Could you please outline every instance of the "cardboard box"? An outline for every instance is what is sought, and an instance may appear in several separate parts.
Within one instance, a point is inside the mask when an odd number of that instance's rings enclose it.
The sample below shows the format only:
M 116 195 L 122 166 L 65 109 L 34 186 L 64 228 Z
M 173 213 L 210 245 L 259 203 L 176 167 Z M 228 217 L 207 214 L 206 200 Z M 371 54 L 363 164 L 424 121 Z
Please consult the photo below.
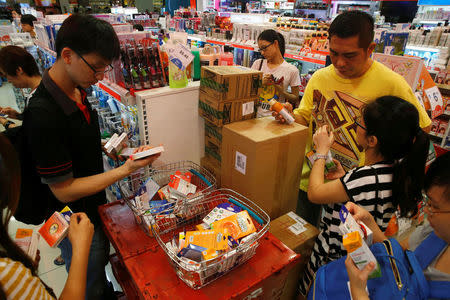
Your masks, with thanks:
M 213 143 L 217 145 L 221 145 L 222 143 L 222 127 L 218 127 L 211 123 L 207 122 L 205 122 L 205 137 L 209 138 L 209 140 Z
M 234 190 L 250 199 L 258 205 L 274 219 L 290 211 L 296 211 L 301 171 L 308 131 L 307 127 L 295 123 L 288 125 L 279 123 L 272 117 L 266 117 L 228 124 L 222 129 L 222 186 Z
M 258 103 L 258 98 L 250 98 L 234 100 L 219 101 L 214 97 L 200 91 L 199 102 L 199 114 L 207 121 L 216 126 L 220 127 L 226 124 L 238 121 L 250 119 L 254 118 L 256 115 L 256 106 Z
M 200 163 L 201 167 L 205 168 L 208 171 L 216 178 L 217 186 L 218 187 L 222 186 L 221 185 L 221 167 L 217 160 L 207 156 L 201 158 Z
M 262 85 L 262 78 L 263 72 L 240 66 L 204 66 L 201 70 L 201 78 L 200 91 L 214 98 L 219 101 L 239 99 L 257 97 L 259 94 L 259 89 Z
M 303 275 L 305 266 L 308 262 L 316 239 L 319 233 L 318 229 L 305 221 L 293 212 L 290 212 L 272 221 L 271 220 L 269 231 L 276 237 L 293 251 L 301 255 L 299 263 L 289 272 L 288 276 L 281 298 L 283 300 L 287 300 L 296 299 L 299 282 Z
M 222 160 L 222 148 L 221 143 L 217 144 L 215 140 L 207 136 L 205 136 L 205 154 L 210 157 L 216 160 L 216 161 L 220 166 L 220 164 Z

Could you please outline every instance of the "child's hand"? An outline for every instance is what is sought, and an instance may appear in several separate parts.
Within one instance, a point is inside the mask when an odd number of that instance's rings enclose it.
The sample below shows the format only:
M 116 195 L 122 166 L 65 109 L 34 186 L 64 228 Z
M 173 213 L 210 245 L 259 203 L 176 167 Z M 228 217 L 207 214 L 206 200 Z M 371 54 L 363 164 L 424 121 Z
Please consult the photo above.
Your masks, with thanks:
M 349 255 L 348 255 L 345 261 L 345 264 L 349 278 L 351 292 L 353 299 L 369 299 L 366 291 L 367 281 L 370 274 L 375 268 L 375 263 L 371 262 L 365 266 L 364 270 L 359 270 Z
M 336 170 L 327 173 L 325 177 L 326 177 L 327 180 L 331 180 L 338 179 L 344 176 L 346 173 L 341 164 L 338 160 L 334 159 L 333 158 L 333 162 L 334 162 L 336 166 Z
M 334 142 L 334 136 L 332 132 L 328 132 L 328 125 L 324 125 L 317 130 L 313 137 L 313 141 L 316 147 L 316 153 L 324 155 L 327 155 L 329 150 L 330 150 L 331 146 Z
M 94 227 L 90 220 L 85 213 L 73 213 L 70 219 L 70 223 L 69 228 L 68 237 L 72 245 L 73 252 L 78 251 L 89 251 L 94 233 Z

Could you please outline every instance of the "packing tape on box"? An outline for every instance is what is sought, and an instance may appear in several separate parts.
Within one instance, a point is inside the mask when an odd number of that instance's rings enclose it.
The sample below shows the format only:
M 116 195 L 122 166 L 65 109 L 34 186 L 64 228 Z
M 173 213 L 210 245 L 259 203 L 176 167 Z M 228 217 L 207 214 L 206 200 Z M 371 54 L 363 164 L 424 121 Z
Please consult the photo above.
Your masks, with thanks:
M 227 111 L 219 111 L 213 108 L 207 104 L 200 100 L 199 103 L 199 108 L 203 110 L 206 113 L 210 115 L 211 115 L 217 119 L 225 119 L 225 115 L 228 115 L 228 120 L 229 118 L 229 114 L 230 114 L 229 110 Z
M 205 132 L 211 135 L 217 139 L 217 140 L 222 141 L 222 134 L 217 131 L 216 128 L 218 127 L 208 124 L 206 121 L 205 123 Z
M 219 92 L 224 93 L 228 92 L 228 83 L 222 83 L 222 84 L 217 82 L 212 79 L 206 78 L 201 78 L 200 84 L 205 87 L 210 88 Z

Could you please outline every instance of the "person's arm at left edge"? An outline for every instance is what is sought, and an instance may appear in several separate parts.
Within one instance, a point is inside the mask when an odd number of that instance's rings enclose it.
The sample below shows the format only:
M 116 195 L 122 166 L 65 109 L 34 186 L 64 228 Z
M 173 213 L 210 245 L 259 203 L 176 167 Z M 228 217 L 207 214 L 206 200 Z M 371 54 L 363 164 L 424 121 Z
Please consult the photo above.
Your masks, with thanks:
M 350 199 L 341 181 L 337 179 L 324 183 L 325 159 L 321 158 L 315 161 L 312 168 L 309 179 L 308 193 L 308 198 L 312 203 L 319 204 L 326 204 L 346 202 Z M 316 154 L 326 156 L 328 153 L 334 141 L 334 137 L 332 132 L 328 133 L 327 127 L 326 125 L 319 128 L 313 136 L 313 141 L 316 146 Z

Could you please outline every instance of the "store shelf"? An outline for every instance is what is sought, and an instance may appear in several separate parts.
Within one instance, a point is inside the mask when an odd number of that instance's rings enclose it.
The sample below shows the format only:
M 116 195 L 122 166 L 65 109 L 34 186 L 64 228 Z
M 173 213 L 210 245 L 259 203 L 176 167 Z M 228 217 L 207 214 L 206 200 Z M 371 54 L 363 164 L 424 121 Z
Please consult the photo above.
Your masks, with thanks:
M 56 52 L 50 49 L 45 45 L 41 42 L 37 40 L 34 41 L 34 42 L 36 46 L 40 47 L 42 49 L 50 54 L 54 57 L 58 56 L 57 55 Z
M 325 66 L 325 60 L 323 60 L 315 58 L 307 57 L 299 55 L 290 54 L 286 53 L 285 56 L 287 58 L 289 58 L 301 61 L 309 62 Z
M 413 23 L 428 24 L 436 24 L 440 23 L 444 24 L 445 21 L 441 20 L 415 20 L 417 19 L 413 20 Z
M 440 48 L 435 47 L 421 46 L 410 45 L 406 45 L 406 49 L 408 49 L 420 51 L 427 51 L 436 52 L 440 51 Z
M 430 135 L 437 138 L 442 139 L 443 137 L 443 135 L 435 133 L 436 132 L 431 132 L 430 130 L 429 135 Z
M 251 46 L 239 44 L 234 43 L 226 42 L 215 40 L 207 39 L 206 42 L 209 43 L 220 45 L 224 45 L 231 46 L 235 48 L 238 48 L 248 50 L 255 50 L 255 48 Z

